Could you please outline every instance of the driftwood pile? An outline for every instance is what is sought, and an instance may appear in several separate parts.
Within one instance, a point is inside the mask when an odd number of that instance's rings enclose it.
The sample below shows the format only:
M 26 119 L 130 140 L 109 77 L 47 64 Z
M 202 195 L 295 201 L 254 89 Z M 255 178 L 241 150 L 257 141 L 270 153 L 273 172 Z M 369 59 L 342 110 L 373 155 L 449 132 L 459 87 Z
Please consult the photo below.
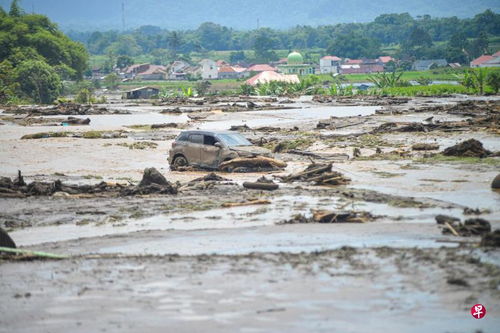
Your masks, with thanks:
M 129 114 L 129 111 L 121 110 L 110 110 L 105 107 L 97 107 L 93 105 L 89 105 L 73 103 L 63 103 L 53 106 L 23 106 L 7 108 L 4 112 L 7 113 L 20 114 L 41 115 L 45 116 L 54 115 L 85 115 L 108 114 Z
M 302 214 L 298 214 L 292 217 L 292 219 L 279 223 L 281 224 L 289 224 L 312 223 L 363 223 L 371 221 L 377 218 L 368 212 L 344 211 L 315 210 L 314 210 L 312 212 L 312 216 L 308 217 Z
M 94 196 L 98 195 L 119 196 L 141 195 L 148 194 L 177 194 L 177 187 L 168 182 L 157 170 L 153 168 L 145 169 L 142 180 L 137 186 L 103 182 L 93 185 L 81 185 L 65 184 L 58 180 L 51 182 L 43 182 L 35 181 L 27 184 L 24 180 L 20 170 L 17 178 L 13 180 L 7 177 L 0 177 L 0 197 L 7 198 L 22 198 L 32 196 Z
M 481 236 L 491 232 L 491 226 L 489 222 L 481 218 L 473 218 L 465 220 L 464 223 L 460 223 L 460 219 L 453 217 L 445 215 L 438 215 L 434 218 L 438 224 L 443 226 L 442 233 L 445 234 L 451 234 L 455 236 L 460 237 Z
M 252 172 L 273 171 L 285 168 L 287 165 L 285 162 L 275 159 L 263 156 L 255 156 L 257 157 L 241 158 L 235 158 L 228 161 L 224 162 L 219 165 L 219 170 L 226 172 Z
M 303 171 L 280 178 L 285 182 L 291 182 L 300 181 L 313 182 L 317 185 L 344 185 L 349 183 L 350 179 L 346 177 L 340 172 L 332 171 L 332 164 L 320 164 L 312 163 Z

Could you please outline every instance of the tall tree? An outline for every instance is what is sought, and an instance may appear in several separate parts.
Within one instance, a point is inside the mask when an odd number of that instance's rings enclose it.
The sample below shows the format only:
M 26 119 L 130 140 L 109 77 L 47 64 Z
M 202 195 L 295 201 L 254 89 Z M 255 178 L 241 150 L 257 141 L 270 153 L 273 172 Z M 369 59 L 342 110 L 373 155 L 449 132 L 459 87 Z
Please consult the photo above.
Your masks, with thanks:
M 23 15 L 23 12 L 19 5 L 19 1 L 17 0 L 13 0 L 11 3 L 9 14 L 10 16 L 15 17 L 19 17 Z
M 16 69 L 17 81 L 18 83 L 19 81 L 20 89 L 24 95 L 38 103 L 42 103 L 46 104 L 51 103 L 58 97 L 62 89 L 62 85 L 59 77 L 54 69 L 46 63 L 42 61 L 35 61 L 30 60 L 22 62 Z

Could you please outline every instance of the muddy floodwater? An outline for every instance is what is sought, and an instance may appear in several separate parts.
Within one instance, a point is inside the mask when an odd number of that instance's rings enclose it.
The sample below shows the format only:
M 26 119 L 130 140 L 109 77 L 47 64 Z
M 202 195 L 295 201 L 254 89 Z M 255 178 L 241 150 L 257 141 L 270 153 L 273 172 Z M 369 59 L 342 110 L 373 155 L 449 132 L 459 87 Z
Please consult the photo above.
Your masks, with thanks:
M 111 96 L 108 103 L 74 114 L 30 107 L 0 109 L 0 226 L 25 254 L 9 255 L 0 251 L 0 332 L 165 332 L 223 331 L 228 332 L 497 332 L 500 325 L 500 253 L 498 243 L 484 241 L 489 232 L 500 229 L 500 190 L 492 188 L 493 179 L 500 173 L 500 101 L 497 97 L 395 98 L 255 98 L 201 99 L 127 103 Z M 287 164 L 284 168 L 232 173 L 197 169 L 171 170 L 166 157 L 173 141 L 182 130 L 232 130 L 238 131 L 254 144 L 270 149 L 274 158 Z M 145 185 L 145 169 L 155 168 L 166 180 L 166 184 Z M 279 186 L 273 191 L 247 188 L 261 176 Z M 488 309 L 484 319 L 475 319 L 469 310 L 477 303 Z M 62 256 L 58 259 L 40 257 L 26 250 Z M 328 173 L 309 175 L 313 168 L 328 168 Z M 80 119 L 69 125 L 68 116 Z

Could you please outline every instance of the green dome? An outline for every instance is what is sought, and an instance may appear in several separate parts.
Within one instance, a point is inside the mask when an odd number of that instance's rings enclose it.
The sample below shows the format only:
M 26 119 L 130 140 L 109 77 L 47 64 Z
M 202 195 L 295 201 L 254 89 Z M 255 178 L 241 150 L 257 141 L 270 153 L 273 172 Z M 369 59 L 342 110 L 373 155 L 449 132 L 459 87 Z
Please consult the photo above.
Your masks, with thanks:
M 288 56 L 287 61 L 288 64 L 302 64 L 303 62 L 303 58 L 301 54 L 297 52 L 293 51 L 295 52 L 291 52 Z

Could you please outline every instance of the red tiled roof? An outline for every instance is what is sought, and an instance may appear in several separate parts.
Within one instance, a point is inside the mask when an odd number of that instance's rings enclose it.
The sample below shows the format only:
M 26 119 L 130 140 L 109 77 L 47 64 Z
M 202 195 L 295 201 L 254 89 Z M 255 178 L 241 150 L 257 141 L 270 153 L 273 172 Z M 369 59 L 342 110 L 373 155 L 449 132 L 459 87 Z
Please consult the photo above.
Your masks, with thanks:
M 343 68 L 341 69 L 341 73 L 344 74 L 361 74 L 366 73 L 383 72 L 385 68 L 381 65 L 360 65 L 359 67 Z
M 247 70 L 247 68 L 239 66 L 232 66 L 232 69 L 237 72 L 243 72 Z
M 137 73 L 139 75 L 149 75 L 159 73 L 165 73 L 166 69 L 166 67 L 165 66 L 157 65 L 150 65 L 148 69 L 144 71 Z
M 349 59 L 344 63 L 349 64 L 362 64 L 363 62 L 363 60 L 357 59 Z
M 475 59 L 471 62 L 471 65 L 479 65 L 484 63 L 490 60 L 494 59 L 494 57 L 490 55 L 483 55 Z
M 266 71 L 276 71 L 276 68 L 273 67 L 269 65 L 265 64 L 257 64 L 248 68 L 247 71 L 263 72 Z
M 500 57 L 500 51 L 497 51 L 497 52 L 493 54 L 493 57 Z
M 237 72 L 230 66 L 223 66 L 221 67 L 220 67 L 219 71 L 220 73 L 229 72 Z
M 255 85 L 273 81 L 279 81 L 293 83 L 300 83 L 300 81 L 297 75 L 293 74 L 289 75 L 285 75 L 274 71 L 264 71 L 260 73 L 247 80 L 246 81 L 247 84 L 251 85 Z
M 378 59 L 383 63 L 385 64 L 389 62 L 394 60 L 395 59 L 390 56 L 380 56 Z
M 320 59 L 326 60 L 337 61 L 341 61 L 341 58 L 340 58 L 336 56 L 325 56 Z

